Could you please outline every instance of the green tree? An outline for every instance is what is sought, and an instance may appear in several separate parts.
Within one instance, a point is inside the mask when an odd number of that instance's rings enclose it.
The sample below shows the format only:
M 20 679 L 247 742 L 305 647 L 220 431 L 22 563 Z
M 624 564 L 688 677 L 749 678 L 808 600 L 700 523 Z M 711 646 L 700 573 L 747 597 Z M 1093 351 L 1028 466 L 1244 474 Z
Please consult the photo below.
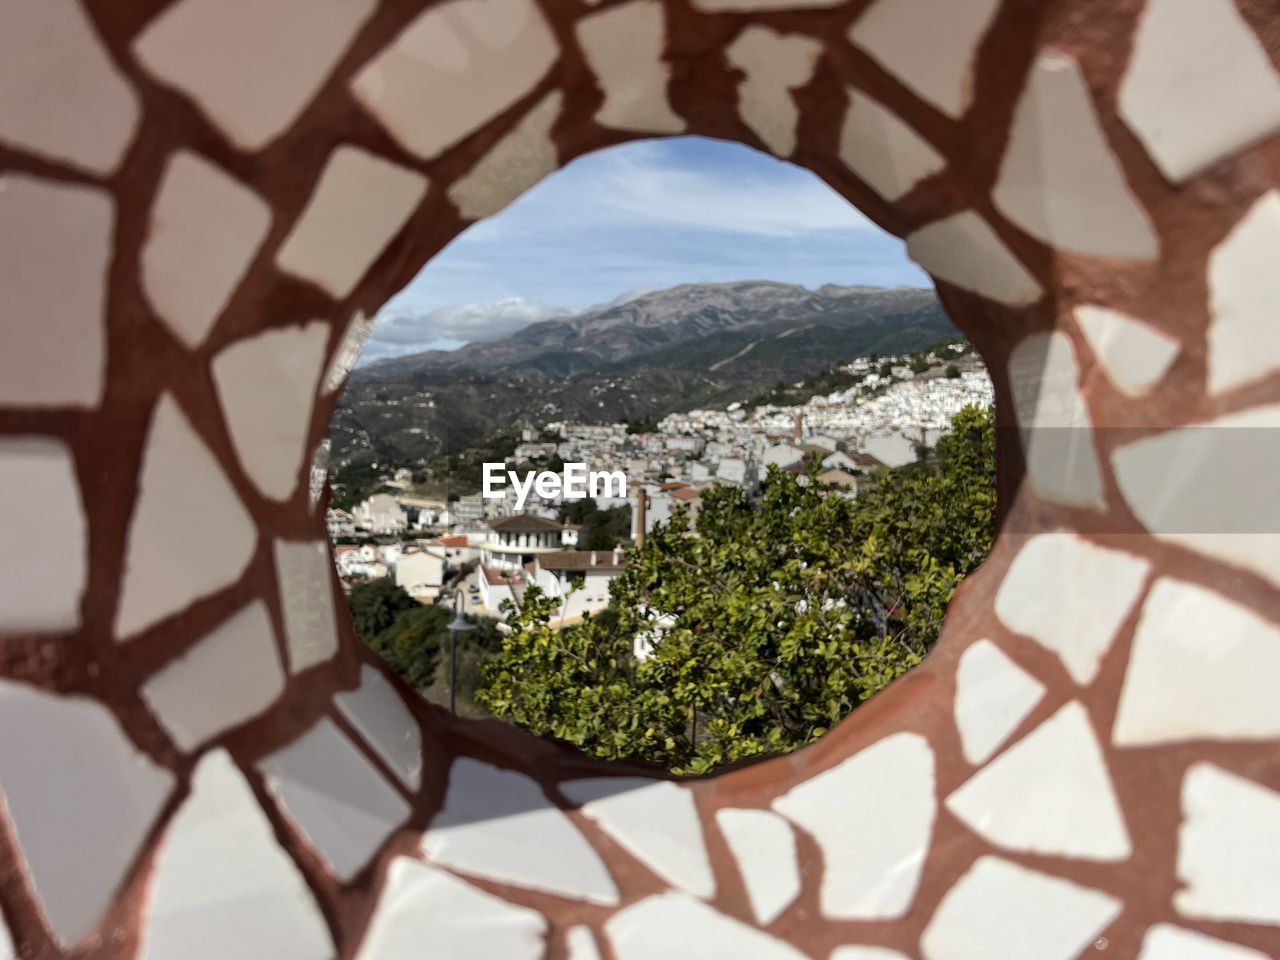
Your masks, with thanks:
M 414 608 L 401 612 L 392 623 L 366 644 L 381 656 L 393 670 L 419 691 L 425 690 L 435 680 L 443 646 L 447 641 L 446 627 L 450 620 L 450 613 L 445 607 L 421 606 L 415 604 Z
M 380 634 L 392 625 L 401 613 L 419 606 L 391 577 L 383 577 L 353 587 L 347 599 L 355 631 L 362 641 L 368 645 Z
M 945 374 L 946 378 L 951 379 L 958 379 L 962 376 L 958 367 L 952 363 L 946 367 Z
M 628 551 L 629 564 L 612 586 L 609 608 L 600 616 L 557 629 L 556 603 L 530 587 L 519 610 L 509 610 L 501 652 L 482 666 L 483 684 L 476 697 L 496 714 L 535 732 L 569 741 L 600 757 L 642 757 L 683 773 L 702 773 L 728 761 L 793 750 L 817 738 L 856 706 L 921 661 L 936 640 L 947 605 L 960 581 L 980 563 L 991 545 L 995 513 L 993 424 L 991 411 L 968 408 L 956 416 L 932 463 L 897 472 L 881 472 L 871 493 L 858 500 L 824 494 L 810 468 L 808 481 L 771 469 L 758 507 L 732 486 L 708 490 L 695 525 L 682 511 L 648 535 L 642 548 Z M 651 649 L 643 659 L 633 653 L 643 646 Z

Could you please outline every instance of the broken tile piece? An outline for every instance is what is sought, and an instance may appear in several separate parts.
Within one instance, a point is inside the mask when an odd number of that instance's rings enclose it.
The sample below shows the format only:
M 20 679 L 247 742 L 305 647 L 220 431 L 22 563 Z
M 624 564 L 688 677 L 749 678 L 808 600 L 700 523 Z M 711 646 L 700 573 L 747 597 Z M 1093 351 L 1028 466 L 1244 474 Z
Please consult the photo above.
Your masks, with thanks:
M 185 752 L 266 710 L 284 690 L 284 678 L 266 605 L 257 599 L 226 620 L 187 651 L 171 661 L 143 684 L 140 693 L 180 749 Z
M 258 530 L 218 463 L 170 393 L 157 401 L 144 448 L 137 501 L 128 534 L 115 627 L 116 639 L 123 640 L 238 580 L 253 556 Z M 200 550 L 189 549 L 192 543 L 203 544 Z
M 1177 876 L 1183 887 L 1172 896 L 1175 909 L 1183 916 L 1215 920 L 1273 924 L 1280 923 L 1280 889 L 1274 879 L 1280 875 L 1280 793 L 1219 767 L 1203 762 L 1192 765 L 1183 779 L 1182 794 L 1183 821 L 1178 836 Z
M 1103 753 L 1083 705 L 1073 700 L 1021 740 L 995 758 L 946 799 L 946 807 L 967 826 L 997 846 L 1021 852 L 1104 861 L 1126 860 L 1133 851 Z
M 763 926 L 769 926 L 796 898 L 802 889 L 793 831 L 786 820 L 776 814 L 764 810 L 725 808 L 716 813 L 717 822 L 728 843 L 744 882 L 756 921 Z
M 81 625 L 81 601 L 88 582 L 88 525 L 72 452 L 60 437 L 16 435 L 0 438 L 0 503 L 19 504 L 27 501 L 38 491 L 41 510 L 12 509 L 0 529 L 0 633 L 60 632 L 73 630 Z
M 286 501 L 293 495 L 301 480 L 315 397 L 319 384 L 329 332 L 328 323 L 317 320 L 304 326 L 269 330 L 230 344 L 214 357 L 211 368 L 230 435 L 244 470 L 261 493 L 271 500 Z
M 1012 253 L 986 221 L 974 211 L 965 211 L 922 227 L 907 237 L 907 251 L 910 258 L 938 279 L 1009 306 L 1027 306 L 1042 298 L 1044 291 L 1038 281 Z
M 1120 85 L 1117 108 L 1121 118 L 1144 144 L 1155 162 L 1169 180 L 1179 184 L 1280 129 L 1280 81 L 1268 55 L 1232 0 L 1150 0 L 1142 10 L 1127 70 Z
M 992 641 L 980 639 L 967 649 L 960 658 L 957 668 L 954 712 L 965 759 L 971 764 L 979 764 L 986 760 L 1014 730 L 1043 697 L 1045 686 L 1016 665 Z
M 1009 630 L 1029 637 L 1059 656 L 1071 677 L 1081 686 L 1091 683 L 1120 626 L 1137 601 L 1150 564 L 1146 560 L 1124 552 L 1100 547 L 1070 532 L 1058 531 L 1030 537 L 1024 544 L 1001 583 L 995 601 L 995 613 Z
M 840 157 L 844 164 L 886 200 L 895 201 L 909 193 L 917 184 L 945 168 L 947 160 L 912 128 L 886 107 L 860 90 L 849 88 L 849 104 L 842 124 L 839 145 Z
M 946 893 L 927 926 L 920 941 L 923 960 L 1073 960 L 1103 932 L 1121 911 L 1122 903 L 1108 894 L 989 855 L 980 858 Z
M 181 149 L 167 163 L 152 210 L 147 235 L 141 251 L 141 274 L 143 291 L 155 311 L 187 348 L 198 349 L 231 297 L 270 229 L 273 211 L 260 196 L 199 155 Z
M 20 858 L 30 876 L 36 897 L 57 943 L 68 950 L 88 935 L 112 900 L 171 791 L 174 777 L 134 746 L 109 710 L 88 697 L 55 695 L 27 685 L 0 679 L 0 730 L 24 732 L 0 738 L 0 810 L 7 810 L 19 846 Z
M 148 909 L 143 914 L 140 960 L 226 960 L 233 957 L 269 957 L 273 960 L 329 960 L 336 954 L 325 920 L 301 872 L 277 842 L 273 828 L 240 771 L 225 750 L 216 750 L 203 757 L 192 774 L 190 795 L 176 813 L 161 840 L 150 884 Z
M 140 111 L 137 96 L 113 61 L 81 4 L 73 0 L 9 0 L 0 6 L 0 63 L 4 63 L 5 81 L 0 86 L 0 140 L 17 147 L 106 177 L 116 170 L 134 136 Z
M 621 845 L 668 882 L 695 895 L 709 898 L 715 894 L 716 883 L 706 851 L 696 804 L 690 790 L 673 782 L 636 777 L 624 777 L 565 781 L 557 788 Z
M 277 253 L 275 262 L 282 271 L 311 281 L 337 299 L 345 298 L 357 285 L 374 262 L 408 220 L 425 194 L 429 183 L 425 176 L 352 145 L 338 146 L 330 156 L 306 206 Z
M 891 919 L 906 915 L 914 899 L 932 835 L 936 806 L 933 752 L 925 738 L 913 733 L 896 733 L 882 739 L 831 768 L 794 787 L 773 802 L 773 808 L 813 836 L 823 852 L 825 866 L 820 893 L 821 912 L 834 919 Z M 850 822 L 876 822 L 876 831 L 850 831 Z M 886 819 L 885 810 L 894 814 Z
M 378 904 L 356 960 L 421 960 L 425 944 L 429 944 L 431 954 L 443 958 L 474 958 L 480 960 L 539 960 L 544 954 L 547 922 L 539 912 L 512 904 L 472 887 L 443 870 L 405 857 L 397 857 L 391 862 Z
M 607 905 L 618 903 L 618 891 L 601 858 L 561 810 L 550 803 L 537 782 L 526 775 L 462 756 L 451 767 L 443 809 L 433 819 L 423 841 L 423 849 L 433 861 L 488 879 Z
M 447 195 L 464 219 L 478 219 L 495 214 L 559 166 L 559 153 L 551 137 L 551 131 L 562 110 L 563 93 L 554 91 L 540 101 L 528 114 L 464 175 L 449 187 Z
M 1213 395 L 1258 380 L 1280 368 L 1280 337 L 1272 321 L 1275 299 L 1280 296 L 1280 276 L 1270 268 L 1274 252 L 1280 242 L 1280 191 L 1271 190 L 1258 199 L 1224 239 L 1211 252 L 1208 265 L 1211 317 L 1207 337 L 1207 389 Z
M 952 118 L 959 118 L 968 110 L 973 96 L 973 64 L 978 46 L 998 11 L 1000 0 L 950 0 L 942 5 L 929 0 L 875 0 L 849 30 L 849 40 L 875 60 L 913 92 Z
M 273 794 L 277 797 L 289 819 L 297 825 L 340 880 L 347 881 L 359 873 L 394 830 L 409 817 L 409 804 L 397 793 L 328 717 L 324 717 L 291 744 L 261 760 L 257 765 Z
M 1162 922 L 1149 928 L 1144 937 L 1141 951 L 1136 960 L 1268 960 L 1267 954 L 1236 944 L 1226 942 L 1199 932 Z
M 1280 629 L 1252 611 L 1194 583 L 1162 578 L 1152 587 L 1138 623 L 1116 715 L 1113 742 L 1120 746 L 1142 746 L 1191 740 L 1253 740 L 1280 737 L 1280 701 L 1270 680 L 1280 669 Z
M 335 696 L 335 703 L 345 718 L 380 756 L 411 792 L 420 787 L 422 768 L 422 734 L 417 721 L 395 688 L 377 668 L 366 664 L 361 669 L 359 687 Z
M 1086 304 L 1075 307 L 1074 316 L 1091 350 L 1116 388 L 1129 396 L 1142 396 L 1163 378 L 1179 352 L 1180 346 L 1177 340 L 1154 327 L 1119 311 L 1100 306 Z
M 105 320 L 108 270 L 115 226 L 115 206 L 110 194 L 100 188 L 52 181 L 16 172 L 0 172 L 0 289 L 5 290 L 5 311 L 8 318 L 28 318 L 26 322 L 9 322 L 5 324 L 4 347 L 0 351 L 0 405 L 16 407 L 95 407 L 101 402 L 107 366 Z
M 1098 122 L 1090 92 L 1076 60 L 1062 53 L 1042 53 L 1032 68 L 1014 115 L 1009 142 L 992 195 L 995 205 L 1006 217 L 1040 240 L 1056 248 L 1089 256 L 1154 260 L 1159 254 L 1159 241 L 1148 216 L 1129 187 L 1124 174 Z
M 333 571 L 327 541 L 296 541 L 276 540 L 274 552 L 283 613 L 289 671 L 295 674 L 331 659 L 338 650 L 338 641 L 332 584 Z
M 149 22 L 132 44 L 135 57 L 153 77 L 190 97 L 205 115 L 237 148 L 259 150 L 291 127 L 316 94 L 362 26 L 376 8 L 376 0 L 178 0 Z
M 705 960 L 709 943 L 722 957 L 749 958 L 753 960 L 806 960 L 805 956 L 792 946 L 728 916 L 687 895 L 673 892 L 648 897 L 611 916 L 605 923 L 605 929 L 617 960 Z
M 352 93 L 405 149 L 425 159 L 432 158 L 485 124 L 531 91 L 552 66 L 560 50 L 544 14 L 532 0 L 455 0 L 430 6 L 357 74 L 352 84 Z
M 753 25 L 748 27 L 724 50 L 728 62 L 746 75 L 738 86 L 738 110 L 743 120 L 777 157 L 789 157 L 795 149 L 800 112 L 791 92 L 810 81 L 823 48 L 822 44 L 810 37 L 795 33 L 783 34 L 768 27 Z
M 594 71 L 605 96 L 604 102 L 595 115 L 595 121 L 604 127 L 653 133 L 682 133 L 686 128 L 686 121 L 672 109 L 667 95 L 671 66 L 663 58 L 666 36 L 664 7 L 658 0 L 631 0 L 577 21 L 576 32 L 588 65 Z

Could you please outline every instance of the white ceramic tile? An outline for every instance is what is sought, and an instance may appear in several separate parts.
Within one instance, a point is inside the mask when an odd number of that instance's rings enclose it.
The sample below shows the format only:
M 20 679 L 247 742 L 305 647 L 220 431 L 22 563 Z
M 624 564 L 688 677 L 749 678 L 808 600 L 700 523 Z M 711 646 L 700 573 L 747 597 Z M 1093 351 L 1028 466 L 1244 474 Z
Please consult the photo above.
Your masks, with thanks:
M 72 631 L 81 624 L 80 604 L 88 579 L 88 528 L 72 452 L 60 438 L 37 436 L 0 437 L 0 502 L 12 505 L 0 530 L 0 633 Z
M 1220 393 L 1270 374 L 1280 367 L 1280 335 L 1274 325 L 1274 306 L 1280 296 L 1280 274 L 1272 268 L 1274 253 L 1280 243 L 1280 191 L 1271 190 L 1254 203 L 1247 213 L 1211 253 L 1208 266 L 1211 318 L 1207 336 L 1207 386 L 1210 393 Z
M 761 139 L 773 153 L 780 157 L 789 157 L 796 147 L 796 130 L 801 115 L 791 91 L 804 86 L 811 78 L 823 47 L 816 39 L 798 34 L 781 34 L 769 27 L 750 25 L 724 50 L 729 64 L 746 74 L 738 88 L 738 111 L 744 121 Z
M 604 103 L 595 115 L 595 122 L 606 127 L 655 133 L 682 133 L 686 128 L 686 121 L 671 109 L 667 91 L 671 66 L 662 59 L 666 36 L 663 6 L 658 0 L 631 0 L 579 21 L 576 26 L 577 37 L 587 62 L 596 75 L 605 97 Z
M 563 782 L 558 789 L 617 842 L 669 883 L 698 896 L 712 897 L 716 890 L 715 880 L 707 854 L 697 808 L 692 794 L 688 789 L 671 782 L 632 777 L 579 780 Z
M 341 880 L 351 880 L 366 864 L 386 839 L 408 816 L 411 808 L 328 717 L 322 717 L 311 729 L 289 745 L 258 762 L 258 768 L 292 822 L 296 824 Z
M 149 889 L 149 908 L 144 914 L 140 954 L 141 960 L 226 960 L 233 957 L 260 957 L 275 960 L 329 960 L 335 953 L 323 916 L 300 871 L 277 843 L 272 827 L 246 781 L 224 750 L 207 753 L 192 773 L 191 792 L 170 823 L 162 839 Z
M 4 309 L 8 318 L 28 318 L 28 322 L 6 322 L 4 350 L 0 350 L 0 405 L 23 407 L 94 407 L 101 401 L 106 368 L 105 314 L 108 270 L 116 216 L 111 196 L 98 188 L 58 183 L 18 173 L 0 173 L 0 289 L 5 290 Z
M 1146 213 L 1133 194 L 1097 120 L 1089 89 L 1076 60 L 1061 53 L 1045 53 L 1034 63 L 1015 112 L 1008 145 L 993 192 L 994 204 L 1004 215 L 1032 235 L 1057 248 L 1094 257 L 1156 259 L 1160 242 Z
M 423 841 L 423 849 L 431 859 L 459 871 L 498 881 L 607 905 L 618 903 L 618 892 L 601 858 L 563 812 L 549 802 L 538 783 L 528 776 L 465 757 L 453 762 L 443 808 L 433 819 Z
M 495 214 L 560 165 L 558 151 L 551 138 L 551 130 L 561 111 L 564 95 L 559 91 L 554 91 L 545 97 L 507 134 L 464 175 L 449 187 L 447 195 L 464 219 L 473 220 Z
M 1146 560 L 1120 551 L 1100 547 L 1073 534 L 1059 531 L 1038 535 L 1027 540 L 1010 567 L 996 595 L 995 613 L 1009 630 L 1027 636 L 1058 655 L 1072 678 L 1081 686 L 1091 683 L 1121 624 L 1135 603 L 1150 565 Z
M 181 750 L 189 751 L 201 743 L 256 716 L 274 703 L 284 688 L 284 678 L 267 609 L 262 600 L 255 600 L 226 620 L 184 654 L 171 661 L 142 685 L 141 695 Z
M 847 945 L 836 948 L 831 954 L 829 960 L 910 960 L 906 956 L 898 951 L 883 947 L 859 945 Z
M 205 114 L 236 146 L 253 151 L 262 147 L 290 128 L 319 90 L 377 4 L 375 0 L 179 0 L 150 22 L 132 45 L 135 56 L 155 78 L 189 96 Z
M 1004 244 L 984 219 L 974 211 L 965 211 L 921 228 L 907 237 L 907 251 L 910 258 L 938 279 L 993 300 L 1012 306 L 1027 306 L 1043 297 L 1043 289 L 1035 278 Z
M 82 696 L 56 696 L 23 684 L 0 679 L 0 729 L 9 733 L 0 740 L 0 808 L 7 808 L 21 854 L 49 928 L 58 944 L 68 949 L 87 935 L 114 897 L 146 834 L 172 790 L 172 773 L 154 763 L 133 745 L 110 712 L 97 702 Z
M 308 473 L 308 505 L 313 511 L 319 506 L 328 481 L 329 464 L 332 444 L 328 437 L 324 437 L 316 444 L 311 456 Z
M 849 39 L 920 97 L 949 116 L 957 119 L 967 111 L 973 96 L 973 65 L 977 48 L 999 8 L 999 0 L 952 0 L 942 5 L 929 0 L 876 0 L 849 30 Z
M 343 384 L 359 358 L 372 329 L 376 318 L 372 316 L 366 317 L 362 311 L 357 310 L 353 315 L 334 354 L 326 371 L 322 384 L 321 394 L 328 395 L 338 390 Z
M 273 546 L 283 609 L 289 671 L 295 674 L 332 658 L 338 648 L 329 548 L 326 541 L 293 541 L 277 540 Z
M 895 201 L 906 195 L 920 182 L 946 168 L 946 159 L 912 128 L 886 107 L 860 90 L 848 88 L 849 104 L 842 123 L 839 147 L 840 157 L 844 164 L 887 201 Z
M 0 63 L 4 64 L 4 83 L 0 85 L 0 142 L 103 175 L 111 174 L 119 165 L 135 131 L 139 114 L 138 100 L 99 39 L 81 4 L 73 0 L 9 0 L 0 7 Z
M 1273 678 L 1280 674 L 1280 629 L 1248 609 L 1193 583 L 1164 578 L 1155 583 L 1143 608 L 1133 644 L 1113 732 L 1113 741 L 1119 746 L 1136 746 L 1192 740 L 1247 740 L 1280 737 L 1280 697 L 1276 696 Z
M 1065 333 L 1055 332 L 1051 334 L 1034 334 L 1023 339 L 1011 352 L 1008 367 L 1010 386 L 1024 450 L 1028 477 L 1039 496 L 1070 506 L 1097 509 L 1105 508 L 1105 499 L 1089 413 L 1079 387 L 1079 369 L 1073 345 Z
M 352 93 L 404 148 L 425 158 L 433 157 L 470 134 L 531 91 L 551 67 L 559 51 L 547 21 L 533 0 L 455 0 L 429 7 L 357 75 L 352 84 Z
M 1122 902 L 1107 894 L 991 856 L 978 859 L 943 898 L 920 939 L 923 960 L 1073 960 L 1082 954 L 1121 911 Z
M 1126 860 L 1133 851 L 1101 748 L 1083 705 L 1072 701 L 986 766 L 946 799 L 946 807 L 961 821 L 995 845 L 1021 852 L 1105 861 Z
M 977 765 L 986 760 L 1006 739 L 1043 697 L 1045 686 L 1016 665 L 992 641 L 980 639 L 967 649 L 958 661 L 954 707 L 956 724 L 966 762 Z
M 171 395 L 165 393 L 158 401 L 144 445 L 138 496 L 129 528 L 115 628 L 115 636 L 121 641 L 238 580 L 252 557 L 257 539 L 257 529 L 215 458 Z
M 570 929 L 566 935 L 566 940 L 568 960 L 601 960 L 599 951 L 592 933 L 589 927 L 585 925 L 578 925 Z
M 0 918 L 0 960 L 15 960 L 16 952 L 8 930 L 2 918 Z M 571 960 L 576 960 L 576 958 L 571 958 Z
M 1179 352 L 1180 346 L 1177 340 L 1152 326 L 1122 312 L 1095 305 L 1080 305 L 1075 308 L 1074 317 L 1094 355 L 1115 387 L 1129 396 L 1142 396 L 1163 378 Z
M 611 916 L 604 925 L 616 960 L 706 960 L 710 948 L 716 956 L 760 960 L 806 960 L 805 955 L 783 941 L 771 937 L 684 894 L 666 893 L 646 898 Z
M 1204 762 L 1190 766 L 1182 785 L 1183 822 L 1178 837 L 1177 877 L 1183 887 L 1172 896 L 1175 909 L 1184 916 L 1217 920 L 1272 924 L 1280 923 L 1280 886 L 1275 882 L 1280 873 L 1280 794 L 1228 771 Z
M 286 502 L 298 487 L 303 470 L 311 415 L 325 357 L 329 326 L 324 321 L 314 321 L 304 326 L 274 329 L 231 343 L 214 358 L 211 367 L 230 434 L 245 472 L 266 498 Z
M 799 895 L 801 886 L 794 836 L 791 828 L 783 817 L 763 810 L 724 808 L 717 813 L 716 820 L 728 843 L 744 882 L 757 923 L 766 926 L 773 922 Z
M 266 202 L 257 194 L 198 154 L 183 150 L 174 154 L 166 165 L 152 209 L 148 233 L 141 252 L 142 289 L 154 310 L 180 340 L 193 349 L 198 348 L 227 304 L 270 229 L 273 212 Z
M 346 145 L 334 149 L 307 204 L 278 252 L 275 262 L 283 271 L 311 281 L 339 300 L 351 292 L 412 214 L 427 190 L 428 180 L 420 174 L 354 146 Z
M 1280 83 L 1267 55 L 1232 0 L 1151 0 L 1145 7 L 1136 32 L 1133 51 L 1119 91 L 1118 112 L 1133 132 L 1144 142 L 1154 161 L 1169 179 L 1179 183 L 1280 129 Z
M 1226 942 L 1199 932 L 1162 922 L 1149 928 L 1144 937 L 1141 950 L 1137 960 L 1268 960 L 1267 955 L 1257 950 Z
M 821 909 L 826 916 L 837 919 L 891 919 L 907 915 L 913 902 L 931 838 L 936 809 L 933 754 L 926 740 L 917 734 L 899 733 L 887 737 L 790 790 L 774 802 L 772 807 L 812 835 L 822 850 L 825 866 L 820 893 Z M 850 831 L 849 823 L 877 823 L 875 831 Z
M 422 960 L 425 951 L 440 958 L 465 958 L 469 960 L 539 960 L 544 954 L 545 919 L 538 912 L 514 905 L 476 889 L 444 871 L 405 857 L 398 857 L 391 862 L 369 930 L 356 956 L 357 960 Z
M 1147 437 L 1118 448 L 1111 458 L 1120 492 L 1139 521 L 1156 536 L 1256 573 L 1276 585 L 1280 583 L 1280 501 L 1275 496 L 1273 471 L 1276 430 L 1280 427 L 1280 406 L 1260 407 Z
M 334 701 L 344 717 L 382 758 L 410 791 L 416 791 L 420 787 L 422 770 L 422 735 L 417 721 L 397 691 L 378 669 L 367 664 L 361 667 L 360 684 L 356 689 L 337 694 Z

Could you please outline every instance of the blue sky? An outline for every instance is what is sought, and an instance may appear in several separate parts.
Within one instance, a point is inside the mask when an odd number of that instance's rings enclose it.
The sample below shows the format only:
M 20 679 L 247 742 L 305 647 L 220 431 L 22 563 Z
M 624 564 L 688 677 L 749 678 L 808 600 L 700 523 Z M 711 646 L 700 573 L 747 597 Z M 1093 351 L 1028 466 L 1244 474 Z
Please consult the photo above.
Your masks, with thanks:
M 815 287 L 824 283 L 929 286 L 927 276 L 906 258 L 902 242 L 880 230 L 812 173 L 740 145 L 701 138 L 683 137 L 636 142 L 586 155 L 547 178 L 495 216 L 473 225 L 438 255 L 381 310 L 361 362 L 428 349 L 452 349 L 468 341 L 497 338 L 532 322 L 610 302 L 631 294 L 685 283 L 769 279 Z

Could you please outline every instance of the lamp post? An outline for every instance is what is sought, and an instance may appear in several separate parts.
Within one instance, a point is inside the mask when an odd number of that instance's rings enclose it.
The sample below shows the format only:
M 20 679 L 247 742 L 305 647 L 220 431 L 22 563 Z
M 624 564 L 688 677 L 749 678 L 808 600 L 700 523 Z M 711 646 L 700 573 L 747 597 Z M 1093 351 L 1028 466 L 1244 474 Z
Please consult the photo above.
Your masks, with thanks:
M 449 648 L 450 663 L 449 676 L 449 702 L 451 714 L 456 715 L 456 652 L 458 635 L 476 629 L 467 619 L 461 605 L 463 597 L 461 589 L 455 591 L 455 606 L 454 617 L 447 627 L 450 639 Z

